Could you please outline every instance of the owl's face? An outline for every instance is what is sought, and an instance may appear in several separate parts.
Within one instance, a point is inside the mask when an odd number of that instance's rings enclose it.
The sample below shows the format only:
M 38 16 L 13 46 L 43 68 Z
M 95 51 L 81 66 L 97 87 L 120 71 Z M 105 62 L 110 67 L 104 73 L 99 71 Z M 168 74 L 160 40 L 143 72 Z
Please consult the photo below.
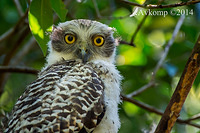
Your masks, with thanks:
M 76 20 L 68 21 L 64 23 L 60 23 L 57 27 L 54 26 L 51 36 L 50 35 L 51 40 L 49 43 L 49 51 L 48 64 L 52 64 L 64 58 L 65 60 L 76 59 L 80 59 L 85 63 L 89 61 L 101 59 L 102 60 L 107 61 L 112 63 L 114 61 L 115 47 L 116 47 L 115 40 L 113 37 L 113 29 L 104 24 L 95 21 L 87 20 L 79 19 L 81 20 Z

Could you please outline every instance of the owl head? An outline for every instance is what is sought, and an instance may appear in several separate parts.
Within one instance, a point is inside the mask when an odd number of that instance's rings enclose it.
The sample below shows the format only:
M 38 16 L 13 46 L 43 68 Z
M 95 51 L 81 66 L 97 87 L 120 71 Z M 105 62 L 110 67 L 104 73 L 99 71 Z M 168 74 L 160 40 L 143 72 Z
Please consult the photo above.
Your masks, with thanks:
M 57 26 L 53 26 L 53 28 L 52 32 L 50 36 L 50 41 L 48 44 L 49 50 L 49 54 L 47 58 L 47 61 L 48 65 L 54 64 L 55 63 L 61 60 L 73 60 L 79 59 L 84 63 L 85 63 L 97 60 L 101 60 L 112 63 L 114 62 L 115 51 L 116 47 L 116 42 L 114 38 L 113 37 L 113 33 L 114 29 L 106 25 L 99 22 L 95 21 L 80 19 L 78 20 L 74 20 L 61 23 Z

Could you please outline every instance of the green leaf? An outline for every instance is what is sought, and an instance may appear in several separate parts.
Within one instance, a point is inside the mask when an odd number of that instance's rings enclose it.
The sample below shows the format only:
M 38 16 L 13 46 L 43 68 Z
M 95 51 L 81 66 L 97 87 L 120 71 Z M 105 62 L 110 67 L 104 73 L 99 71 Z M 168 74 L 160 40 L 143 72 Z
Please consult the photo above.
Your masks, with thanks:
M 32 0 L 30 7 L 28 18 L 29 20 L 29 25 L 33 35 L 35 35 L 34 36 L 40 47 L 41 48 L 44 55 L 45 57 L 47 50 L 47 44 L 49 40 L 49 36 L 47 35 L 47 31 L 49 31 L 49 27 L 50 29 L 53 23 L 53 14 L 50 2 L 49 0 Z
M 67 9 L 65 7 L 64 2 L 63 4 L 62 0 L 51 0 L 51 4 L 54 11 L 55 11 L 62 22 L 66 20 Z

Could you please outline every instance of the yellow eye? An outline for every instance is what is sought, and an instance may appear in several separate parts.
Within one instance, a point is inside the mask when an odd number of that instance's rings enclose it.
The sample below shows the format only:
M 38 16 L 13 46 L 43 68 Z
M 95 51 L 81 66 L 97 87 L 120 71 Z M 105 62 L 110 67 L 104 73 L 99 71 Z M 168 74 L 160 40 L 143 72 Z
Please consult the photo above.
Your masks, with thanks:
M 102 46 L 104 43 L 104 38 L 102 36 L 98 35 L 99 36 L 95 36 L 93 41 L 96 46 Z
M 67 34 L 67 36 L 66 34 L 64 38 L 66 43 L 69 44 L 73 44 L 75 41 L 76 40 L 74 35 L 70 34 Z

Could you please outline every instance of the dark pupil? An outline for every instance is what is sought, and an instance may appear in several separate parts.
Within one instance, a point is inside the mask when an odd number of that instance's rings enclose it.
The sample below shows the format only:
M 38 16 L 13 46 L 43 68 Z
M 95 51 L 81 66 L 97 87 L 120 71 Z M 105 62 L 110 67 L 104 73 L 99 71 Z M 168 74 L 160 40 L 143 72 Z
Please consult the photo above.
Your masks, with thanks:
M 72 36 L 68 36 L 68 40 L 71 41 L 73 40 L 73 37 Z
M 96 38 L 96 43 L 101 43 L 101 39 L 99 37 L 97 40 Z

